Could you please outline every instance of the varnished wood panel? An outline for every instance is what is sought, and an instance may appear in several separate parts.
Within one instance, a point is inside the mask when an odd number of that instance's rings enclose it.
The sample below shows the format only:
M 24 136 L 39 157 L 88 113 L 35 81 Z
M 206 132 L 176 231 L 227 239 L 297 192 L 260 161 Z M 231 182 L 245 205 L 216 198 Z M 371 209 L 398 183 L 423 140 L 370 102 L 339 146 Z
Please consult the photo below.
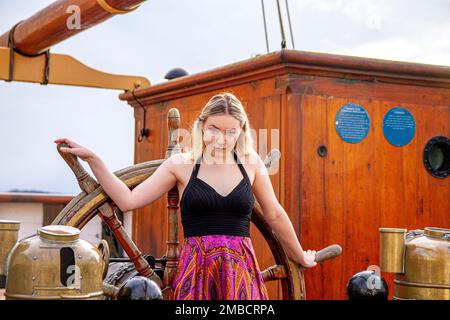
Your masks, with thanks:
M 340 243 L 344 251 L 343 256 L 330 263 L 326 262 L 321 267 L 310 270 L 310 277 L 306 276 L 307 297 L 317 299 L 344 299 L 346 281 L 354 274 L 365 269 L 371 265 L 379 265 L 379 227 L 392 227 L 412 229 L 422 229 L 428 226 L 450 227 L 449 179 L 436 179 L 427 173 L 422 163 L 423 148 L 429 139 L 437 135 L 450 135 L 450 108 L 441 106 L 424 106 L 392 100 L 388 101 L 359 98 L 356 92 L 353 98 L 339 98 L 307 95 L 303 96 L 302 107 L 302 190 L 302 238 L 304 246 L 318 249 L 330 243 Z M 349 144 L 340 139 L 335 129 L 335 116 L 339 109 L 347 103 L 358 103 L 368 110 L 371 121 L 369 135 L 358 144 Z M 392 146 L 384 137 L 382 130 L 382 121 L 385 113 L 394 106 L 401 106 L 408 109 L 415 117 L 417 129 L 415 137 L 408 145 L 401 147 Z M 326 158 L 320 158 L 317 154 L 318 144 L 326 144 L 329 153 Z M 392 298 L 393 283 L 391 274 L 384 274 L 389 283 Z

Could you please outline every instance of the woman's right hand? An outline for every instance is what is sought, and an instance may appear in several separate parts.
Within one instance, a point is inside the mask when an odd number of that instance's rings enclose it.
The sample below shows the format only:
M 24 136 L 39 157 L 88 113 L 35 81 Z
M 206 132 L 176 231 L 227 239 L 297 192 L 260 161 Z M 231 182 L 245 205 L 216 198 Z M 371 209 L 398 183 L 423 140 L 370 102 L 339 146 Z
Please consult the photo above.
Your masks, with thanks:
M 315 261 L 316 255 L 316 251 L 314 250 L 306 250 L 308 251 L 304 251 L 303 254 L 300 264 L 305 268 L 309 268 L 313 267 L 317 265 L 317 262 Z
M 82 146 L 67 138 L 60 138 L 53 141 L 58 144 L 58 143 L 65 142 L 68 146 L 69 144 L 69 148 L 65 147 L 61 147 L 59 150 L 62 152 L 66 153 L 70 153 L 76 156 L 85 161 L 88 161 L 96 157 L 96 154 L 87 148 Z

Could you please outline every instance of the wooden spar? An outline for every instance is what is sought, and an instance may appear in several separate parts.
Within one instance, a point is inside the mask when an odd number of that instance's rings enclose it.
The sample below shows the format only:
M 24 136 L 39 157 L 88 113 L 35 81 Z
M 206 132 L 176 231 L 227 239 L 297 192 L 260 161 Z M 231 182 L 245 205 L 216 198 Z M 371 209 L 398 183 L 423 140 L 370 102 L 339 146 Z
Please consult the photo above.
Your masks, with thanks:
M 138 8 L 144 0 L 58 0 L 27 19 L 18 23 L 0 37 L 0 80 L 32 82 L 44 84 L 56 84 L 115 89 L 120 89 L 129 91 L 139 87 L 150 86 L 150 81 L 144 77 L 111 74 L 99 71 L 89 67 L 69 55 L 50 53 L 50 47 L 108 19 L 117 14 L 127 13 Z
M 25 55 L 36 55 L 42 53 L 54 45 L 98 24 L 108 19 L 117 14 L 126 13 L 135 9 L 145 0 L 58 0 L 17 24 L 14 33 L 14 40 L 16 51 Z M 0 47 L 8 47 L 9 30 L 0 37 Z M 75 14 L 79 14 L 79 27 L 71 23 L 76 21 Z

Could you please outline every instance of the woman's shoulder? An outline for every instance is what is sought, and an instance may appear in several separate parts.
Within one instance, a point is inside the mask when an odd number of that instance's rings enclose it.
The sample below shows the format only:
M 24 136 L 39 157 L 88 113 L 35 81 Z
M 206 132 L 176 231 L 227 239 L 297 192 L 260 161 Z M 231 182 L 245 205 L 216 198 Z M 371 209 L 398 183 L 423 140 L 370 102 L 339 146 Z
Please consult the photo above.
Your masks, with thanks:
M 187 169 L 192 167 L 194 163 L 191 158 L 191 156 L 189 152 L 181 152 L 172 155 L 168 158 L 165 160 L 169 163 L 167 163 L 172 170 L 173 172 L 181 170 L 187 170 Z
M 172 154 L 167 160 L 173 164 L 193 164 L 192 158 L 190 152 L 178 152 L 180 153 Z

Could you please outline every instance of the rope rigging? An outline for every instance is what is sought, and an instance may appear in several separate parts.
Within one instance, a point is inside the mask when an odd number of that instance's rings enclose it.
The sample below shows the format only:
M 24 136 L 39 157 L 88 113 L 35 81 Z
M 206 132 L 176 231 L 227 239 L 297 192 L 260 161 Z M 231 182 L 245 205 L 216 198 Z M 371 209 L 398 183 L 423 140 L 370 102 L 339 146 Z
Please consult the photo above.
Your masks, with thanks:
M 283 23 L 283 19 L 279 0 L 276 0 L 277 9 L 278 17 L 278 21 L 280 26 L 281 40 L 281 49 L 285 49 L 287 45 L 286 42 L 286 38 Z M 266 16 L 264 0 L 261 0 L 262 15 L 264 28 L 266 47 L 267 53 L 270 53 L 269 44 Z M 295 49 L 295 45 L 292 25 L 288 0 L 285 0 L 285 4 L 288 21 L 290 36 L 291 41 L 293 49 Z

